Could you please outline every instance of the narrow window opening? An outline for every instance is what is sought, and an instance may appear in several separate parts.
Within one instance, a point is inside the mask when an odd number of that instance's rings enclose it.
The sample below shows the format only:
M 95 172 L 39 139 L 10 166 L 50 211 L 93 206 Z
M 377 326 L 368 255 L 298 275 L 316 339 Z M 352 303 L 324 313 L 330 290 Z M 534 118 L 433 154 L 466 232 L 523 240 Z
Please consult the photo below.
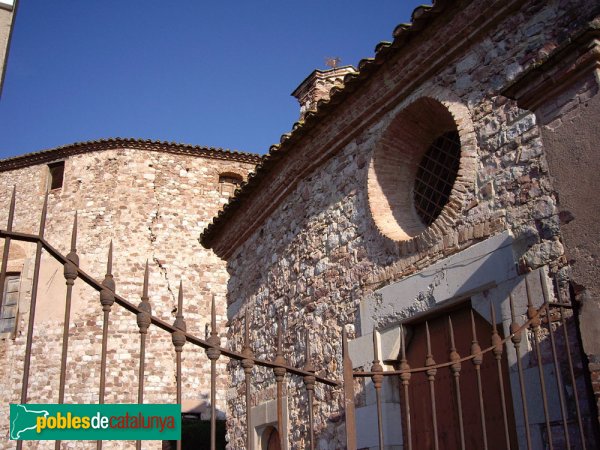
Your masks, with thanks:
M 234 174 L 221 174 L 219 177 L 219 183 L 226 183 L 231 184 L 237 186 L 241 185 L 243 179 L 240 175 Z
M 235 173 L 227 172 L 219 175 L 219 185 L 221 194 L 229 196 L 233 194 L 237 188 L 241 185 L 243 181 L 243 177 L 240 175 Z
M 49 174 L 49 190 L 60 189 L 63 185 L 64 171 L 65 165 L 64 161 L 59 161 L 59 162 L 48 164 Z
M 14 333 L 16 328 L 17 311 L 18 305 L 20 281 L 20 274 L 7 274 L 5 280 L 3 289 L 2 306 L 2 311 L 0 321 L 0 333 Z
M 280 440 L 280 436 L 277 429 L 272 426 L 268 426 L 263 432 L 261 436 L 261 450 L 281 450 Z

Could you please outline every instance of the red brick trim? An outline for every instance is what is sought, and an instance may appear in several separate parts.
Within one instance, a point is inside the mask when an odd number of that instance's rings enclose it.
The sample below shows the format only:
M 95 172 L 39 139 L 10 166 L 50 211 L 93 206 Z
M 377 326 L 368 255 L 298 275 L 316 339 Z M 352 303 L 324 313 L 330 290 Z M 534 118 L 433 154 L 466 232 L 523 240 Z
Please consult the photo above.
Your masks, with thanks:
M 368 194 L 370 211 L 376 226 L 381 234 L 394 241 L 400 242 L 401 253 L 406 254 L 415 249 L 422 251 L 431 247 L 453 232 L 458 218 L 462 213 L 465 201 L 465 195 L 474 188 L 476 176 L 477 158 L 477 143 L 473 124 L 467 107 L 456 100 L 451 100 L 451 95 L 443 93 L 436 97 L 420 97 L 398 113 L 384 133 L 371 158 L 368 177 Z M 423 224 L 415 211 L 412 192 L 417 169 L 423 155 L 431 143 L 440 133 L 457 129 L 461 142 L 461 155 L 460 166 L 450 198 L 437 219 L 428 228 Z
M 376 122 L 382 114 L 392 109 L 447 63 L 465 52 L 475 38 L 504 19 L 509 14 L 523 5 L 517 0 L 504 1 L 497 0 L 476 8 L 478 13 L 465 26 L 459 13 L 470 6 L 471 1 L 464 4 L 450 0 L 436 2 L 433 7 L 417 8 L 413 14 L 413 24 L 400 24 L 394 32 L 394 42 L 377 45 L 375 58 L 361 61 L 358 66 L 359 73 L 345 76 L 345 88 L 332 90 L 330 101 L 320 101 L 316 111 L 307 113 L 305 120 L 294 124 L 292 132 L 282 135 L 280 144 L 273 145 L 268 154 L 235 197 L 230 201 L 201 235 L 200 240 L 203 246 L 211 248 L 223 259 L 228 259 L 239 246 L 253 233 L 296 186 L 300 179 L 327 161 L 367 127 Z M 421 42 L 418 38 L 434 40 L 431 27 L 441 17 L 444 29 L 453 29 L 448 38 L 423 60 L 416 57 L 416 49 Z M 386 63 L 397 63 L 398 58 L 406 58 L 396 82 L 386 84 L 386 88 L 378 91 L 370 81 L 386 69 Z M 373 101 L 369 94 L 376 94 L 378 100 Z M 444 32 L 438 31 L 435 36 L 445 36 Z M 416 63 L 412 66 L 411 56 Z

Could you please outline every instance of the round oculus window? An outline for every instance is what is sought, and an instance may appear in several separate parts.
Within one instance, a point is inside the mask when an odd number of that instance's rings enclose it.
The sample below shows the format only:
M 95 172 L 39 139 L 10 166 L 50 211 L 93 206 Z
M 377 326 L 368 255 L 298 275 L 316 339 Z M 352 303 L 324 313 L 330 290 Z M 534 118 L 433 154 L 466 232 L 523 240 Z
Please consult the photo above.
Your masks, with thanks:
M 442 233 L 453 221 L 464 194 L 471 187 L 474 179 L 474 164 L 477 156 L 465 153 L 464 148 L 474 148 L 476 143 L 468 110 L 458 102 L 442 102 L 430 97 L 421 97 L 397 113 L 389 123 L 373 151 L 367 181 L 369 208 L 377 229 L 385 236 L 396 241 L 406 241 L 414 238 L 429 230 L 436 235 Z M 462 169 L 462 177 L 457 176 Z M 454 120 L 459 116 L 460 122 Z
M 457 131 L 449 131 L 437 137 L 424 154 L 418 166 L 414 184 L 414 204 L 417 214 L 426 226 L 430 226 L 439 215 L 448 201 L 459 169 L 461 148 L 459 135 Z

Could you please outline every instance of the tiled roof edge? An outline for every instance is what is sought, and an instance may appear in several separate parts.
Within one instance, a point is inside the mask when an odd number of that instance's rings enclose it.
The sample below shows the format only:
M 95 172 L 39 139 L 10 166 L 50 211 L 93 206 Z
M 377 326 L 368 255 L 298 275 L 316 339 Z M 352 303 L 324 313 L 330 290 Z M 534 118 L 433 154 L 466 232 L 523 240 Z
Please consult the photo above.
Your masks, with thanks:
M 268 173 L 278 160 L 282 158 L 295 142 L 314 127 L 339 104 L 375 73 L 377 68 L 399 51 L 409 41 L 412 34 L 420 32 L 424 28 L 449 5 L 457 0 L 435 0 L 432 5 L 421 5 L 414 9 L 411 18 L 411 23 L 400 24 L 393 30 L 393 42 L 380 42 L 375 46 L 375 57 L 363 59 L 358 63 L 357 72 L 345 75 L 343 88 L 334 87 L 330 92 L 330 100 L 319 100 L 315 110 L 308 111 L 304 119 L 293 124 L 291 132 L 281 134 L 280 143 L 271 146 L 267 155 L 257 166 L 255 172 L 250 174 L 247 180 L 235 194 L 202 233 L 200 237 L 201 244 L 206 248 L 210 248 L 222 224 L 239 209 L 243 200 L 248 198 L 258 187 L 261 181 Z
M 8 171 L 61 159 L 71 156 L 88 152 L 108 150 L 130 147 L 141 150 L 164 151 L 172 153 L 189 155 L 224 160 L 236 161 L 257 164 L 263 159 L 261 155 L 224 149 L 171 142 L 118 137 L 116 138 L 102 139 L 83 142 L 77 142 L 63 146 L 8 158 L 0 161 L 0 172 Z

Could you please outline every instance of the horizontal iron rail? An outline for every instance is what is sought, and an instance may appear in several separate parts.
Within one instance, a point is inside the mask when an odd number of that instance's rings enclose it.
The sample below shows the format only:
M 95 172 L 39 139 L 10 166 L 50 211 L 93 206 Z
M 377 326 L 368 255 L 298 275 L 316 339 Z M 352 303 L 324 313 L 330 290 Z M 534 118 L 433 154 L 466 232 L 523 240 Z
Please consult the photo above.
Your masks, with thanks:
M 455 364 L 472 360 L 478 356 L 488 353 L 494 349 L 496 345 L 492 345 L 482 350 L 481 353 L 476 354 L 463 357 L 455 361 L 450 361 L 429 366 L 414 368 L 380 372 L 362 371 L 355 371 L 352 377 L 359 378 L 371 377 L 376 374 L 380 374 L 384 376 L 389 376 L 400 375 L 406 373 L 414 373 L 425 372 L 428 370 L 449 367 Z M 515 335 L 527 329 L 532 322 L 537 318 L 543 310 L 547 310 L 550 304 L 543 304 L 530 319 L 525 322 L 516 330 L 501 340 L 502 346 Z
M 567 309 L 574 309 L 574 305 L 570 303 L 552 302 L 548 302 L 548 305 L 552 307 L 561 307 Z
M 184 334 L 187 342 L 205 349 L 214 348 L 220 351 L 222 355 L 238 361 L 249 359 L 253 360 L 256 365 L 273 369 L 279 367 L 283 368 L 289 373 L 303 377 L 308 376 L 314 376 L 318 382 L 335 387 L 341 386 L 341 382 L 324 377 L 314 373 L 283 364 L 279 364 L 269 361 L 260 359 L 253 356 L 249 358 L 247 355 L 229 349 L 223 348 L 217 345 L 212 345 L 205 340 L 199 338 L 186 332 Z M 34 243 L 40 243 L 45 250 L 58 261 L 64 264 L 69 260 L 64 256 L 44 239 L 37 235 L 0 229 L 0 238 L 10 238 L 17 241 L 22 241 Z M 92 288 L 99 292 L 105 287 L 93 277 L 78 267 L 77 269 L 78 277 Z M 141 312 L 139 308 L 122 297 L 115 293 L 115 302 L 133 314 L 137 314 Z M 172 333 L 178 330 L 171 325 L 151 314 L 151 323 L 167 332 Z

